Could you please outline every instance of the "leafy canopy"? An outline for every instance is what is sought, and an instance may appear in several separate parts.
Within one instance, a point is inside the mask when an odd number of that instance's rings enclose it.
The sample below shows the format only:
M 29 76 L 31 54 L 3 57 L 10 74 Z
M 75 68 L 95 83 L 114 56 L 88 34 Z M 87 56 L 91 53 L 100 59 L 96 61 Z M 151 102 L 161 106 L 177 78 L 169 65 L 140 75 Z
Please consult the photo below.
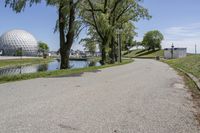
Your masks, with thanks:
M 142 44 L 147 48 L 150 50 L 155 50 L 156 48 L 161 49 L 161 43 L 164 38 L 161 32 L 157 30 L 152 30 L 154 31 L 150 31 L 146 33 L 143 39 Z

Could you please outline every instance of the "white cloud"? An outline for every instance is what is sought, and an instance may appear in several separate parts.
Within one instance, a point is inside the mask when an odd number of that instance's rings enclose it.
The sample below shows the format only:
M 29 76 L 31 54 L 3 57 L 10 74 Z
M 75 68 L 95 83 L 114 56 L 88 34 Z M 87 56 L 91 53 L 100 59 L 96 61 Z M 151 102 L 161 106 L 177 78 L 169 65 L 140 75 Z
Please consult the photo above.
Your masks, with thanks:
M 199 53 L 200 51 L 200 23 L 196 23 L 192 24 L 184 26 L 170 27 L 165 30 L 164 31 L 163 33 L 165 37 L 165 41 L 163 41 L 162 46 L 165 47 L 163 48 L 170 47 L 172 43 L 176 46 L 174 47 L 186 47 L 190 53 L 194 53 L 195 49 L 195 45 L 196 43 Z
M 196 23 L 194 24 L 193 24 L 185 26 L 171 27 L 165 30 L 166 34 L 173 35 L 180 37 L 199 37 L 200 35 L 200 23 Z

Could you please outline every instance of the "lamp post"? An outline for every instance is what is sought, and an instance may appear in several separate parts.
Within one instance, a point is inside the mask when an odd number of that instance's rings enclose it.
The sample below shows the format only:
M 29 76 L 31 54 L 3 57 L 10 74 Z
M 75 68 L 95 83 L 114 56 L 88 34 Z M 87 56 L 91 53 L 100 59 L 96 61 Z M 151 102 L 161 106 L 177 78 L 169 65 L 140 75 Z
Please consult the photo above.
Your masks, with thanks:
M 121 29 L 117 29 L 118 41 L 118 62 L 121 63 L 122 62 L 121 55 L 121 34 L 123 30 Z
M 197 54 L 197 45 L 195 43 L 195 54 Z
M 23 51 L 22 46 L 20 49 L 20 53 L 21 59 L 22 61 Z
M 22 62 L 22 58 L 23 54 L 22 56 L 23 52 L 23 48 L 21 47 L 20 46 L 19 51 L 21 59 L 21 64 Z M 20 74 L 22 74 L 22 65 L 20 65 Z
M 173 60 L 174 56 L 174 46 L 172 42 L 172 44 L 171 48 L 172 46 L 171 51 L 171 57 Z

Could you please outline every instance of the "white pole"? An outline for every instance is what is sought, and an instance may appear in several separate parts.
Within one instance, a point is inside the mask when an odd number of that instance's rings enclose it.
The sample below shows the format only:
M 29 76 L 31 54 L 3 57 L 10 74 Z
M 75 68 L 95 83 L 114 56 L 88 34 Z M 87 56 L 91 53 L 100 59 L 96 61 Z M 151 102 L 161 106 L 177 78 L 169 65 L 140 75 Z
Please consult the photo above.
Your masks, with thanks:
M 197 54 L 197 45 L 195 43 L 195 54 Z

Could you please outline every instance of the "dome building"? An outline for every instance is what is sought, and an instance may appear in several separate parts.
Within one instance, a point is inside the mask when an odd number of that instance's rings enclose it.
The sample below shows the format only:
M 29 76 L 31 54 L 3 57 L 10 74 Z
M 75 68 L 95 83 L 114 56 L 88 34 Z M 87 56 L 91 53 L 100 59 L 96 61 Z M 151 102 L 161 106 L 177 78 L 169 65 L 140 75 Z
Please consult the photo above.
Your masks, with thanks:
M 37 41 L 33 35 L 26 31 L 22 30 L 12 30 L 3 34 L 0 38 L 0 53 L 2 50 L 2 55 L 9 56 L 16 56 L 22 53 L 23 56 L 36 56 L 38 52 L 38 45 Z

